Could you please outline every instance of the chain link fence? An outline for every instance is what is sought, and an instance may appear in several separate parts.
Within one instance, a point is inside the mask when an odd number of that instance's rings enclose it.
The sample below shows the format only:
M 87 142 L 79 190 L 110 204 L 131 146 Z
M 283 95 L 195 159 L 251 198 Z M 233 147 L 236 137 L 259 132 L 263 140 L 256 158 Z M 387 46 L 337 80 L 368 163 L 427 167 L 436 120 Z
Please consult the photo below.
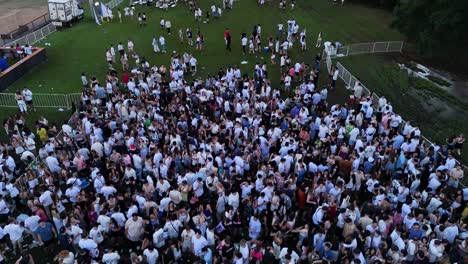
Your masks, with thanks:
M 65 94 L 42 94 L 38 93 L 33 95 L 33 102 L 35 107 L 40 108 L 62 108 L 71 109 L 73 105 L 79 104 L 81 97 L 81 93 Z M 19 106 L 17 104 L 14 93 L 0 93 L 0 107 L 14 108 Z

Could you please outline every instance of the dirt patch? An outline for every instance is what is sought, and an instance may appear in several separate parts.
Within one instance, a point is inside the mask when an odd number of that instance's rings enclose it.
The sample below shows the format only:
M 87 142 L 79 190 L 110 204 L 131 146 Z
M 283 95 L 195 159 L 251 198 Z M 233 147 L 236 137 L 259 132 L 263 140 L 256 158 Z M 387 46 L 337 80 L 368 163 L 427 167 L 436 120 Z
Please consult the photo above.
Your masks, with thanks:
M 27 24 L 29 22 L 47 13 L 47 0 L 0 0 L 0 10 L 2 10 L 0 17 L 0 34 L 8 33 L 18 28 L 18 26 Z

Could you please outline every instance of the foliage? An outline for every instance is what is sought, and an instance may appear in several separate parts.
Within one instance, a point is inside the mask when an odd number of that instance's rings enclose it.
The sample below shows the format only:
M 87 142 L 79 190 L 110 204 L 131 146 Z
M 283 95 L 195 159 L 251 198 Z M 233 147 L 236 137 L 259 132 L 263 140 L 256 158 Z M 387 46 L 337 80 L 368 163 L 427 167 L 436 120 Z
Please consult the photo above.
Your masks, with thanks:
M 468 27 L 468 16 L 465 15 L 468 11 L 468 1 L 464 0 L 400 0 L 394 11 L 394 16 L 392 26 L 398 29 L 407 36 L 410 41 L 417 43 L 420 49 L 429 55 L 443 52 L 447 54 L 461 53 L 460 47 L 468 44 L 468 36 L 465 31 Z

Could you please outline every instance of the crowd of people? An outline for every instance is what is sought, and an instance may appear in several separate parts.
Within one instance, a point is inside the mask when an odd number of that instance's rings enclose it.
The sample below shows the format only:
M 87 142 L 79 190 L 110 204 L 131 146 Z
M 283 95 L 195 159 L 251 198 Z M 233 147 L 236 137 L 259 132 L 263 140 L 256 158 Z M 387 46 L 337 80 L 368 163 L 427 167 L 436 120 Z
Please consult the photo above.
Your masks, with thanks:
M 132 41 L 108 49 L 105 54 L 110 69 L 104 81 L 82 73 L 81 80 L 84 89 L 77 115 L 61 127 L 63 138 L 51 136 L 59 129 L 43 119 L 35 134 L 25 126 L 16 125 L 6 133 L 23 144 L 24 161 L 41 160 L 26 171 L 26 186 L 19 186 L 13 172 L 18 163 L 10 155 L 11 149 L 3 148 L 0 187 L 0 263 L 5 262 L 8 252 L 22 256 L 18 263 L 31 263 L 33 259 L 24 246 L 37 246 L 49 256 L 57 256 L 58 263 L 236 263 L 282 263 L 466 263 L 468 250 L 467 210 L 468 190 L 461 190 L 460 182 L 465 172 L 453 156 L 460 154 L 464 141 L 463 134 L 444 144 L 426 145 L 416 124 L 404 123 L 384 96 L 377 101 L 364 93 L 358 81 L 350 98 L 346 103 L 330 105 L 326 98 L 336 85 L 337 69 L 332 72 L 327 86 L 319 87 L 318 78 L 328 78 L 320 69 L 320 54 L 311 63 L 293 62 L 286 54 L 291 42 L 302 39 L 294 21 L 289 21 L 286 50 L 274 52 L 281 55 L 283 89 L 294 90 L 294 96 L 286 99 L 280 95 L 286 91 L 272 85 L 267 64 L 257 63 L 249 74 L 235 66 L 222 69 L 207 78 L 191 78 L 197 71 L 198 60 L 189 53 L 173 54 L 169 67 L 152 65 L 137 53 Z M 123 66 L 121 74 L 113 67 L 117 60 L 128 61 L 128 55 L 135 58 L 135 67 Z M 230 47 L 230 31 L 225 29 L 226 48 Z M 43 144 L 36 150 L 34 136 L 39 136 Z M 261 35 L 261 25 L 256 25 L 252 35 Z M 160 47 L 156 38 L 153 42 L 154 51 Z

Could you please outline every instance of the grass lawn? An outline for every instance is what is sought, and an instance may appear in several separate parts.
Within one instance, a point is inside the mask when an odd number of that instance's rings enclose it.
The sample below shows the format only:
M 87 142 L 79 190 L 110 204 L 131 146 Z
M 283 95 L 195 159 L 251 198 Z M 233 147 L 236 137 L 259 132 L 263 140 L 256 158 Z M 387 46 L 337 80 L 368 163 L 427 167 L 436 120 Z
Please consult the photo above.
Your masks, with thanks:
M 340 62 L 351 72 L 364 83 L 367 88 L 381 96 L 385 96 L 393 105 L 395 112 L 399 113 L 405 120 L 409 120 L 414 124 L 420 127 L 423 135 L 432 141 L 436 141 L 440 143 L 445 143 L 447 138 L 452 135 L 462 133 L 468 136 L 468 123 L 463 121 L 468 114 L 468 102 L 452 95 L 446 91 L 423 79 L 408 76 L 406 72 L 399 69 L 396 64 L 395 58 L 388 55 L 384 56 L 368 55 L 358 55 L 334 60 Z M 461 159 L 465 165 L 468 163 L 468 149 L 465 143 Z
M 124 23 L 119 23 L 114 9 L 114 22 L 97 26 L 89 16 L 72 27 L 53 34 L 37 45 L 47 47 L 48 61 L 9 87 L 9 93 L 28 85 L 35 93 L 67 93 L 80 92 L 81 88 L 80 75 L 83 71 L 89 75 L 95 75 L 102 80 L 107 70 L 107 64 L 105 60 L 105 50 L 113 43 L 115 48 L 120 40 L 125 45 L 129 37 L 135 44 L 135 50 L 153 64 L 168 64 L 173 50 L 180 52 L 191 52 L 199 60 L 199 74 L 203 76 L 216 73 L 219 68 L 231 65 L 239 65 L 243 71 L 251 72 L 256 62 L 264 62 L 261 57 L 241 55 L 240 36 L 242 32 L 250 34 L 255 24 L 261 24 L 263 41 L 269 34 L 276 35 L 276 25 L 281 22 L 285 24 L 288 19 L 295 19 L 301 28 L 306 27 L 309 50 L 305 52 L 300 52 L 299 43 L 295 43 L 292 53 L 293 61 L 298 60 L 312 62 L 314 54 L 323 50 L 314 48 L 317 35 L 322 30 L 324 39 L 350 43 L 404 39 L 399 33 L 388 26 L 392 15 L 382 10 L 356 5 L 338 6 L 327 0 L 299 0 L 294 10 L 280 11 L 277 2 L 273 1 L 260 8 L 255 1 L 235 1 L 234 9 L 225 11 L 220 19 L 213 19 L 207 24 L 196 22 L 192 13 L 189 13 L 188 7 L 181 3 L 167 12 L 151 7 L 136 7 L 135 20 L 124 18 Z M 179 43 L 177 31 L 180 27 L 184 31 L 189 26 L 195 33 L 198 26 L 205 37 L 205 51 L 196 51 L 194 47 Z M 152 36 L 165 35 L 169 52 L 165 54 L 152 52 Z M 233 52 L 227 53 L 224 48 L 223 31 L 227 27 L 231 29 Z M 159 27 L 159 22 L 162 17 L 172 22 L 172 35 L 168 35 Z M 138 25 L 136 19 L 137 12 L 146 12 L 148 19 L 148 25 L 142 29 Z M 199 0 L 199 3 L 204 13 L 208 10 L 212 3 L 220 4 L 220 1 Z M 272 74 L 272 80 L 275 85 L 279 80 L 279 75 Z M 269 72 L 279 72 L 279 67 L 271 66 Z M 264 53 L 265 59 L 269 64 L 269 55 Z M 247 65 L 240 65 L 243 60 L 249 61 Z M 121 68 L 120 63 L 115 65 L 116 70 Z M 48 42 L 51 46 L 43 46 Z M 130 60 L 130 67 L 134 61 Z

